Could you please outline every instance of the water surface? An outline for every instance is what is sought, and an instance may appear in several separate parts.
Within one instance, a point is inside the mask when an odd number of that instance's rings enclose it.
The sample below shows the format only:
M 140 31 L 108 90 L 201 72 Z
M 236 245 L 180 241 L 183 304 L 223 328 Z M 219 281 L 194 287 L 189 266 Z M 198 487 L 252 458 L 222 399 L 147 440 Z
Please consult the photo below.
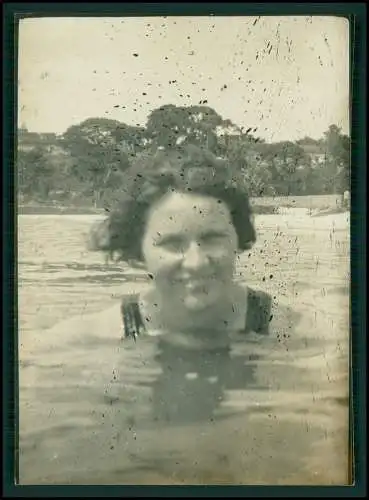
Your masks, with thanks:
M 146 425 L 130 433 L 131 444 L 110 444 L 104 460 L 94 458 L 94 450 L 107 446 L 108 436 L 102 428 L 89 430 L 87 422 L 78 412 L 57 367 L 66 361 L 76 366 L 75 378 L 85 380 L 88 376 L 91 398 L 86 407 L 96 404 L 96 411 L 106 412 L 94 399 L 101 389 L 104 370 L 113 363 L 110 347 L 91 344 L 82 350 L 63 343 L 62 339 L 51 338 L 47 358 L 44 348 L 37 354 L 37 344 L 42 336 L 44 346 L 48 328 L 63 320 L 105 310 L 118 302 L 121 295 L 132 290 L 140 290 L 147 281 L 145 273 L 121 264 L 106 264 L 101 255 L 86 251 L 84 244 L 89 227 L 100 216 L 46 215 L 23 215 L 18 217 L 19 352 L 21 371 L 31 349 L 35 368 L 56 366 L 42 397 L 63 407 L 66 428 L 73 429 L 72 434 L 50 435 L 48 442 L 49 451 L 71 448 L 71 441 L 64 436 L 74 435 L 74 482 L 103 483 L 111 482 L 148 483 L 233 483 L 342 484 L 346 483 L 347 443 L 347 375 L 349 340 L 349 238 L 348 223 L 344 215 L 313 218 L 302 213 L 256 216 L 258 241 L 252 250 L 243 254 L 238 261 L 236 279 L 271 293 L 275 300 L 291 305 L 304 318 L 283 345 L 267 340 L 261 345 L 250 345 L 248 353 L 259 355 L 255 385 L 233 392 L 222 406 L 220 413 L 233 410 L 227 424 L 218 416 L 211 425 L 168 426 L 159 433 Z M 29 411 L 30 393 L 20 387 L 20 419 L 26 434 L 46 433 L 48 421 Z M 59 482 L 70 473 L 71 463 L 60 461 Z M 47 467 L 40 461 L 38 477 L 47 481 Z M 75 464 L 89 463 L 94 473 L 86 474 Z M 92 375 L 101 363 L 101 378 Z M 89 434 L 98 434 L 97 441 L 90 440 Z M 88 374 L 88 363 L 95 365 Z M 32 460 L 32 452 L 28 452 L 28 460 Z M 83 365 L 86 371 L 76 370 Z

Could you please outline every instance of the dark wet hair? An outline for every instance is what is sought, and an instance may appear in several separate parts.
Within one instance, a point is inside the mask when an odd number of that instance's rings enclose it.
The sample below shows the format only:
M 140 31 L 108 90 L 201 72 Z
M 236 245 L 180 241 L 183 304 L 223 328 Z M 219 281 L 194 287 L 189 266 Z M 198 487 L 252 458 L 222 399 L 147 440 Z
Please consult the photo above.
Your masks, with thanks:
M 239 250 L 249 249 L 256 240 L 248 194 L 242 175 L 234 170 L 227 160 L 216 157 L 208 150 L 192 145 L 167 150 L 159 150 L 155 153 L 137 157 L 124 175 L 122 186 L 122 192 L 116 205 L 110 212 L 109 216 L 91 230 L 89 248 L 96 251 L 104 251 L 117 260 L 134 261 L 143 261 L 141 246 L 148 212 L 151 206 L 170 191 L 199 194 L 213 197 L 225 203 L 229 208 L 234 226 L 237 233 Z

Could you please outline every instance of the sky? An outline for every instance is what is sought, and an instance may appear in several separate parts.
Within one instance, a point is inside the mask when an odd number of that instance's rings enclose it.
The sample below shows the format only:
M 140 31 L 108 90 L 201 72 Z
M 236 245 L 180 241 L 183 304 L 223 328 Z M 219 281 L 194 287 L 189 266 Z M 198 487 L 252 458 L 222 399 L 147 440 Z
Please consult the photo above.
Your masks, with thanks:
M 171 103 L 180 106 L 198 105 L 203 100 L 223 117 L 246 129 L 257 127 L 256 135 L 268 141 L 295 140 L 307 136 L 319 139 L 332 123 L 338 125 L 344 133 L 349 134 L 349 25 L 346 19 L 335 17 L 244 17 L 207 16 L 203 17 L 38 18 L 21 20 L 19 30 L 18 76 L 18 124 L 28 127 L 28 131 L 64 133 L 68 127 L 91 117 L 106 117 L 132 125 L 144 126 L 150 112 L 160 106 Z

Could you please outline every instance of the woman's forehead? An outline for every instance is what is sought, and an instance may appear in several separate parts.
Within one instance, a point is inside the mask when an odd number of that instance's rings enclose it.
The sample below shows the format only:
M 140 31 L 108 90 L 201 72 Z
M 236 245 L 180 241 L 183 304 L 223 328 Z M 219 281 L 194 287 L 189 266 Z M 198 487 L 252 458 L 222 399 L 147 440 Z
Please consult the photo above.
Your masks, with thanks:
M 149 213 L 148 223 L 151 225 L 159 225 L 169 227 L 192 225 L 190 226 L 197 226 L 209 225 L 216 227 L 227 225 L 231 222 L 230 212 L 226 204 L 213 197 L 192 193 L 190 194 L 186 193 L 174 192 L 167 195 L 152 207 Z

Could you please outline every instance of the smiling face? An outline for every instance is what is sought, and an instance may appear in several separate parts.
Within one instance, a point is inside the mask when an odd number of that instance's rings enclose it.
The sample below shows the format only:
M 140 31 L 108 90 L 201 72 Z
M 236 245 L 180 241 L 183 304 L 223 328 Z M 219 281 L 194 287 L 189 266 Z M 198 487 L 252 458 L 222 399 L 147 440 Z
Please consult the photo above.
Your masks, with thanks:
M 142 244 L 142 251 L 148 272 L 153 275 L 155 286 L 163 299 L 169 303 L 179 305 L 193 311 L 200 311 L 221 302 L 233 281 L 233 275 L 238 243 L 237 233 L 233 225 L 230 212 L 227 205 L 215 198 L 202 195 L 174 192 L 166 195 L 153 206 L 149 212 Z

